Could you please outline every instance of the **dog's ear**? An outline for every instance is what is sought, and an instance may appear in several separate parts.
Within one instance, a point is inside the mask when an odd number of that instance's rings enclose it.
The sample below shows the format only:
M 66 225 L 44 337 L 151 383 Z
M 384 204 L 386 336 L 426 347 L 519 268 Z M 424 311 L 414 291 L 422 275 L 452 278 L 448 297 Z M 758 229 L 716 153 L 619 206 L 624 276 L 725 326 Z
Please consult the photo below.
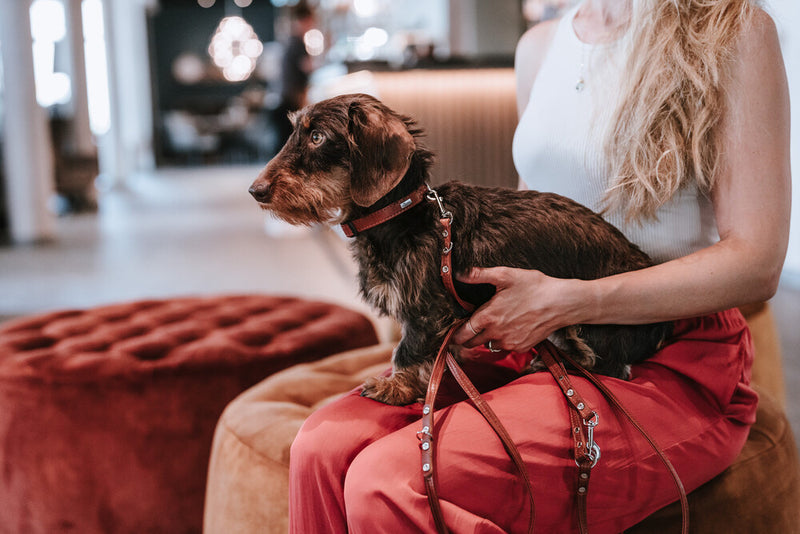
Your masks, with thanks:
M 348 130 L 349 136 L 351 173 L 351 197 L 356 204 L 367 207 L 373 204 L 390 191 L 402 180 L 410 165 L 411 156 L 416 146 L 414 138 L 403 119 L 376 100 L 369 97 L 365 96 L 351 100 L 348 111 L 349 119 Z

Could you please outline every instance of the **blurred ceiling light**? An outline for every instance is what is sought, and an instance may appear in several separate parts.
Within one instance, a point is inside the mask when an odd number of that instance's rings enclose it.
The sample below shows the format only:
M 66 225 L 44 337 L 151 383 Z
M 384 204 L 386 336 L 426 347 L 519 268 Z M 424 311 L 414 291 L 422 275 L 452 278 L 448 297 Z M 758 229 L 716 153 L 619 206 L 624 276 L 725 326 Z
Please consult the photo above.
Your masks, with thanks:
M 175 79 L 182 84 L 189 85 L 199 83 L 205 76 L 205 66 L 203 60 L 196 54 L 190 52 L 186 52 L 179 55 L 172 63 L 172 73 Z
M 57 0 L 35 0 L 31 5 L 30 9 L 31 29 L 33 39 L 53 42 L 57 42 L 64 38 L 66 34 L 66 24 L 64 7 L 62 3 Z
M 356 58 L 360 61 L 369 61 L 375 57 L 375 48 L 369 45 L 360 39 L 356 44 L 354 51 Z
M 215 0 L 197 0 L 198 4 L 203 8 L 208 8 L 212 7 L 215 3 Z
M 363 18 L 367 18 L 375 16 L 379 12 L 380 8 L 379 0 L 353 0 L 353 7 L 357 16 Z
M 305 33 L 303 39 L 307 53 L 311 56 L 318 56 L 324 52 L 324 35 L 319 29 L 311 29 Z
M 215 64 L 222 69 L 223 75 L 228 81 L 243 81 L 250 77 L 256 66 L 256 60 L 263 51 L 263 45 L 251 26 L 242 18 L 238 16 L 230 16 L 222 19 L 218 26 L 209 46 L 208 51 Z
M 234 0 L 234 2 L 238 7 L 243 8 L 250 6 L 252 4 L 252 0 Z
M 388 35 L 387 31 L 381 28 L 371 27 L 365 31 L 362 38 L 364 43 L 375 48 L 385 45 L 388 41 Z
M 347 40 L 353 44 L 353 52 L 357 60 L 362 61 L 368 61 L 374 59 L 377 54 L 377 49 L 385 45 L 389 41 L 389 36 L 385 29 L 374 27 L 370 27 L 361 35 L 357 37 L 351 37 Z

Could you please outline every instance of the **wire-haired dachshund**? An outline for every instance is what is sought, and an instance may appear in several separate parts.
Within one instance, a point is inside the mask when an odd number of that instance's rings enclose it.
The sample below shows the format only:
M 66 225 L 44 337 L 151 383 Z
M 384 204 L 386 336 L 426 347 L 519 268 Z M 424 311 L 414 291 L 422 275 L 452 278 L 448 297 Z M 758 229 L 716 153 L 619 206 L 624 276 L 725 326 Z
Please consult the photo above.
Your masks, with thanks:
M 285 145 L 260 174 L 248 190 L 263 208 L 291 224 L 340 223 L 346 234 L 353 236 L 352 250 L 358 264 L 361 295 L 372 305 L 402 325 L 402 337 L 392 357 L 393 374 L 367 380 L 362 395 L 393 405 L 408 404 L 424 397 L 432 363 L 445 335 L 462 310 L 440 279 L 440 258 L 444 244 L 440 216 L 444 210 L 452 214 L 452 272 L 459 276 L 474 267 L 505 266 L 536 270 L 557 278 L 593 279 L 651 266 L 649 257 L 597 213 L 567 198 L 554 194 L 448 183 L 436 188 L 443 207 L 425 189 L 434 155 L 419 142 L 422 134 L 412 119 L 399 115 L 374 98 L 360 93 L 335 97 L 300 110 L 290 117 L 295 129 Z M 560 330 L 553 336 L 557 344 L 588 370 L 626 379 L 631 364 L 652 356 L 671 332 L 671 322 L 645 325 L 574 325 Z M 494 289 L 457 283 L 458 295 L 478 305 L 490 297 Z

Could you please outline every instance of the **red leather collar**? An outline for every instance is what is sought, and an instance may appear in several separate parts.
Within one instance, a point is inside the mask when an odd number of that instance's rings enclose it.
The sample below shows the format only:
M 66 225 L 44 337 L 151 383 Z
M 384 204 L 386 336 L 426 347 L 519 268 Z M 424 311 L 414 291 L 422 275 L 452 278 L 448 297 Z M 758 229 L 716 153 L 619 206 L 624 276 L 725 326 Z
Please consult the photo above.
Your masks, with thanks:
M 423 184 L 407 196 L 363 217 L 345 222 L 340 225 L 344 233 L 348 237 L 353 237 L 366 230 L 375 227 L 388 221 L 406 211 L 419 204 L 424 200 L 429 189 L 427 184 Z

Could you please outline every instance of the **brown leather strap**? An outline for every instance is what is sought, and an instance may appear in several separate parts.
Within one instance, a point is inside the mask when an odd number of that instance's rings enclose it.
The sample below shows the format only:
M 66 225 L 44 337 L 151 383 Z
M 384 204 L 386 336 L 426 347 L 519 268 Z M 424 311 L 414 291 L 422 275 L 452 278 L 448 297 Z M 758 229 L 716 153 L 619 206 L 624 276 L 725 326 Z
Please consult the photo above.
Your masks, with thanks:
M 532 533 L 534 528 L 535 510 L 533 488 L 527 468 L 522 457 L 509 434 L 500 421 L 498 417 L 483 398 L 448 350 L 446 357 L 448 368 L 454 376 L 461 387 L 468 395 L 470 399 L 496 433 L 523 480 L 529 500 L 530 510 L 528 532 Z
M 421 203 L 424 199 L 428 190 L 428 186 L 424 184 L 405 197 L 392 203 L 385 207 L 366 216 L 343 223 L 340 226 L 344 233 L 348 237 L 353 237 L 366 230 L 382 224 Z
M 452 216 L 439 218 L 442 226 L 442 235 L 444 243 L 441 255 L 441 265 L 440 272 L 442 280 L 448 292 L 466 312 L 472 312 L 476 307 L 460 298 L 455 289 L 453 280 L 452 257 L 451 253 L 453 248 L 452 237 L 452 227 L 451 229 Z
M 613 407 L 626 418 L 637 431 L 645 438 L 670 474 L 678 491 L 682 515 L 682 525 L 681 530 L 682 534 L 689 534 L 689 513 L 688 500 L 684 486 L 676 470 L 664 452 L 636 419 L 624 406 L 608 387 L 603 384 L 597 377 L 579 365 L 566 354 L 558 349 L 548 340 L 537 346 L 537 350 L 550 371 L 552 360 L 558 361 L 557 365 L 552 365 L 553 370 L 559 368 L 566 374 L 563 364 L 558 360 L 562 359 L 566 361 L 597 388 L 609 403 Z M 583 515 L 585 520 L 585 499 L 579 498 L 579 516 Z M 566 398 L 577 410 L 580 403 L 565 393 Z M 553 374 L 561 387 L 562 379 Z M 588 487 L 583 496 L 588 493 Z M 588 476 L 586 482 L 588 486 Z
M 434 442 L 435 430 L 433 416 L 435 408 L 435 401 L 446 365 L 470 399 L 498 436 L 523 480 L 529 498 L 530 508 L 528 533 L 533 533 L 535 513 L 532 484 L 525 464 L 511 437 L 494 412 L 486 402 L 455 360 L 448 348 L 453 334 L 465 321 L 458 321 L 449 331 L 437 355 L 432 372 L 423 408 L 422 429 L 416 434 L 420 441 L 422 468 L 429 503 L 437 530 L 441 534 L 448 532 L 441 510 L 435 479 L 435 463 Z
M 575 462 L 578 468 L 575 481 L 575 487 L 577 506 L 577 517 L 580 534 L 588 534 L 588 494 L 591 471 L 599 459 L 600 455 L 600 448 L 594 441 L 594 427 L 598 422 L 598 415 L 588 404 L 573 386 L 554 346 L 548 343 L 544 343 L 537 348 L 540 357 L 562 391 L 570 407 L 569 413 L 570 421 L 570 434 L 573 440 L 573 450 Z
M 422 463 L 421 467 L 426 487 L 427 496 L 438 534 L 447 534 L 448 530 L 443 518 L 435 482 L 434 455 L 434 419 L 435 401 L 445 368 L 446 360 L 444 353 L 448 351 L 450 340 L 455 331 L 464 321 L 459 321 L 448 332 L 435 360 L 427 390 L 422 418 L 422 429 L 416 433 L 420 441 L 421 459 Z

